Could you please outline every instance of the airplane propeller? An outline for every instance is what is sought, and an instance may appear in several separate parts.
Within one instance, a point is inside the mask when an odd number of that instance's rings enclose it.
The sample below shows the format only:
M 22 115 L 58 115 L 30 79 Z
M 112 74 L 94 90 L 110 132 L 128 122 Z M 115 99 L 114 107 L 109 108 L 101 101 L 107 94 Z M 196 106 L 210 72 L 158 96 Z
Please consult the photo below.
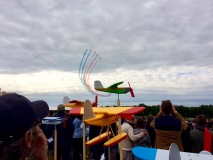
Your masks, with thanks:
M 130 90 L 131 96 L 134 97 L 135 97 L 135 95 L 132 88 L 131 87 L 129 82 L 128 82 Z
M 96 95 L 95 98 L 95 102 L 92 103 L 92 107 L 97 107 L 98 103 L 98 95 Z

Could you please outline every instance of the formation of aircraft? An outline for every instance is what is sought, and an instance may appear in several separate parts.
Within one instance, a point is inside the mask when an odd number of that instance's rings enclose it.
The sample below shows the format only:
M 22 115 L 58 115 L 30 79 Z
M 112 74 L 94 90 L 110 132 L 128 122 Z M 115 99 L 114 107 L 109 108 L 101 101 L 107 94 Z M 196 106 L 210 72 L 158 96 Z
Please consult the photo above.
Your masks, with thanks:
M 107 131 L 103 133 L 102 132 L 102 128 L 100 131 L 100 135 L 86 142 L 86 145 L 91 146 L 96 144 L 107 139 L 111 134 L 112 136 L 113 137 L 104 143 L 104 147 L 109 147 L 118 143 L 124 139 L 128 135 L 125 133 L 121 133 L 120 129 L 118 133 L 116 136 L 112 129 L 111 125 L 116 122 L 119 117 L 122 116 L 134 115 L 141 112 L 145 110 L 145 107 L 92 107 L 91 101 L 87 100 L 84 103 L 84 107 L 71 108 L 69 113 L 72 115 L 83 115 L 83 118 L 84 124 L 89 125 L 100 126 L 101 128 L 106 127 L 107 127 Z
M 199 153 L 200 154 L 185 152 L 180 152 L 177 145 L 174 143 L 172 143 L 169 149 L 169 150 L 158 149 L 154 148 L 140 147 L 141 146 L 135 147 L 132 150 L 133 155 L 139 160 L 211 160 L 213 159 L 213 155 L 208 151 L 205 151 L 205 150 Z
M 104 88 L 101 82 L 97 80 L 97 81 L 94 82 L 94 84 L 95 90 L 103 92 L 115 93 L 120 94 L 125 94 L 129 92 L 130 92 L 132 97 L 135 97 L 133 90 L 130 85 L 130 83 L 128 83 L 129 85 L 129 87 L 118 87 L 119 85 L 123 83 L 124 82 L 118 82 L 108 87 Z

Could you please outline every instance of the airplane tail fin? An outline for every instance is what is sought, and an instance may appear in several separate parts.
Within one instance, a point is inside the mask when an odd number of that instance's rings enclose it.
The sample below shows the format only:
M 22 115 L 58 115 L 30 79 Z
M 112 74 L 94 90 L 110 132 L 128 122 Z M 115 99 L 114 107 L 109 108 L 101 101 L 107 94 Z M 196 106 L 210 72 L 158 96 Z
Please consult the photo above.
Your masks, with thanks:
M 104 88 L 101 82 L 99 81 L 95 81 L 94 84 L 95 89 L 98 88 Z
M 177 145 L 178 144 L 173 143 L 170 145 L 169 152 L 169 160 L 181 160 L 179 149 Z
M 70 102 L 70 98 L 68 96 L 64 96 L 63 100 L 63 104 L 66 104 Z
M 92 105 L 90 101 L 88 100 L 86 100 L 84 104 L 84 120 L 91 119 L 89 118 L 94 118 L 95 117 L 92 109 Z

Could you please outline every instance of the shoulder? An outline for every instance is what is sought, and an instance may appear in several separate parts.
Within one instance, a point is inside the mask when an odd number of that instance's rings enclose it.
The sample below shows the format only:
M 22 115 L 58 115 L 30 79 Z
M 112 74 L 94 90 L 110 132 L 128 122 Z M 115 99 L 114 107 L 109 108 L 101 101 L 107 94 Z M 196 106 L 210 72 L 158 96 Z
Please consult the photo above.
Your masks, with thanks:
M 193 134 L 199 133 L 203 133 L 204 132 L 198 129 L 194 129 L 189 132 Z
M 134 130 L 133 128 L 133 133 L 136 134 L 137 134 L 142 132 L 146 129 L 136 128 Z
M 132 128 L 133 128 L 129 123 L 125 122 L 121 125 L 121 128 L 125 129 Z

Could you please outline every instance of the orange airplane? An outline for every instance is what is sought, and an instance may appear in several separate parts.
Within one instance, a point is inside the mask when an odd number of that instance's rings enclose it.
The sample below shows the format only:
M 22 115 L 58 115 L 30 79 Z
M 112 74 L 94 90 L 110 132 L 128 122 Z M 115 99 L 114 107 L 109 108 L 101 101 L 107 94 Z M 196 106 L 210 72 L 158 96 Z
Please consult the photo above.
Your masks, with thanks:
M 72 115 L 83 115 L 83 120 L 86 126 L 87 125 L 101 126 L 100 134 L 96 137 L 86 142 L 86 145 L 91 146 L 96 144 L 106 139 L 111 135 L 113 135 L 113 137 L 104 143 L 104 147 L 109 147 L 114 145 L 126 138 L 127 134 L 125 133 L 121 133 L 120 129 L 118 135 L 115 135 L 115 134 L 112 129 L 111 124 L 115 123 L 119 117 L 126 116 L 134 115 L 141 112 L 145 110 L 145 107 L 92 107 L 91 101 L 87 100 L 84 103 L 84 109 L 83 107 L 71 108 L 69 113 Z M 107 131 L 103 134 L 102 131 L 103 127 L 107 127 Z
M 66 107 L 72 108 L 79 107 L 83 107 L 84 106 L 84 102 L 83 101 L 75 100 L 70 100 L 68 96 L 65 96 L 63 99 L 63 105 Z

